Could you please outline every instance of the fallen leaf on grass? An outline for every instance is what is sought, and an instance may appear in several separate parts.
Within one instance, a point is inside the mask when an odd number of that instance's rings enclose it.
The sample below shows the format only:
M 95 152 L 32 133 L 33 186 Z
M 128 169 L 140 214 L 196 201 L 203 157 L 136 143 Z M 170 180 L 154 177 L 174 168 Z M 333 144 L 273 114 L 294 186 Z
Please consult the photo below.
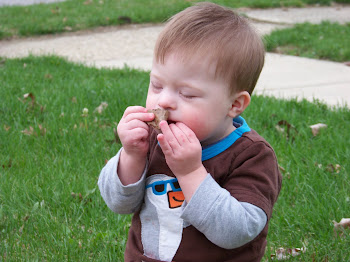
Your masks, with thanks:
M 288 259 L 288 258 L 297 256 L 306 251 L 306 248 L 282 248 L 282 247 L 277 249 L 275 254 L 271 255 L 271 259 L 282 260 Z
M 31 103 L 30 103 L 32 107 L 34 107 L 36 102 L 35 96 L 31 93 L 27 93 L 23 95 L 23 102 L 26 102 L 29 97 L 31 99 Z
M 44 128 L 41 124 L 37 125 L 39 126 L 40 133 L 43 137 L 46 133 L 46 128 Z
M 11 128 L 11 127 L 6 125 L 5 123 L 4 125 L 4 129 L 6 132 L 10 130 Z
M 55 9 L 51 9 L 51 13 L 54 14 L 59 14 L 61 10 L 60 9 L 57 5 Z
M 275 127 L 277 131 L 279 131 L 281 133 L 286 133 L 287 139 L 293 138 L 292 139 L 293 141 L 295 137 L 293 136 L 291 136 L 292 131 L 296 132 L 294 133 L 298 133 L 298 132 L 294 126 L 287 121 L 285 120 L 280 120 Z
M 334 227 L 334 232 L 335 236 L 338 236 L 338 232 L 340 237 L 344 235 L 344 232 L 347 228 L 349 231 L 350 227 L 350 218 L 342 218 L 338 224 L 336 221 L 333 221 Z
M 34 129 L 31 125 L 29 128 L 29 129 L 22 130 L 21 132 L 26 135 L 30 135 L 28 136 L 34 135 Z
M 322 123 L 317 123 L 319 124 L 316 124 L 309 126 L 311 129 L 313 136 L 317 136 L 319 133 L 321 129 L 327 128 L 327 125 Z
M 327 171 L 333 173 L 337 173 L 337 175 L 340 171 L 341 167 L 339 164 L 332 165 L 334 164 L 330 164 L 328 165 L 327 166 Z
M 93 111 L 95 112 L 99 112 L 97 113 L 102 114 L 103 111 L 108 107 L 108 103 L 107 102 L 103 102 Z
M 117 18 L 118 22 L 125 24 L 129 24 L 132 23 L 132 19 L 130 17 L 126 16 L 120 16 Z
M 29 97 L 31 99 L 31 103 L 30 101 L 29 105 L 27 109 L 27 112 L 34 109 L 36 106 L 40 106 L 40 110 L 42 114 L 46 107 L 47 106 L 43 106 L 36 102 L 36 99 L 34 95 L 32 94 L 34 93 L 27 93 L 23 95 L 23 99 L 19 98 L 18 98 L 22 103 L 26 103 Z
M 46 128 L 45 128 L 40 124 L 38 125 L 40 132 L 38 133 L 37 134 L 32 126 L 28 126 L 30 127 L 25 129 L 20 132 L 26 135 L 31 136 L 33 135 L 36 136 L 40 134 L 40 135 L 44 136 L 46 133 Z
M 1 166 L 5 169 L 6 168 L 8 168 L 12 167 L 12 159 L 9 159 L 8 163 Z
M 54 77 L 52 75 L 48 73 L 49 74 L 45 74 L 44 78 L 48 79 L 52 79 Z

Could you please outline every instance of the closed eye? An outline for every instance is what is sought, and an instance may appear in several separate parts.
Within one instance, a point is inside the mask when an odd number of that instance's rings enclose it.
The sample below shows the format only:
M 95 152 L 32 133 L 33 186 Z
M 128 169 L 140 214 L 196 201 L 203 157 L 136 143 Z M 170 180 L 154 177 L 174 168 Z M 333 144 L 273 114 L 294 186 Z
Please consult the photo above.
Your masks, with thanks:
M 158 91 L 162 90 L 162 86 L 159 85 L 154 83 L 151 81 L 151 85 L 153 90 Z
M 180 95 L 186 99 L 193 99 L 197 97 L 197 96 L 186 94 L 180 93 Z

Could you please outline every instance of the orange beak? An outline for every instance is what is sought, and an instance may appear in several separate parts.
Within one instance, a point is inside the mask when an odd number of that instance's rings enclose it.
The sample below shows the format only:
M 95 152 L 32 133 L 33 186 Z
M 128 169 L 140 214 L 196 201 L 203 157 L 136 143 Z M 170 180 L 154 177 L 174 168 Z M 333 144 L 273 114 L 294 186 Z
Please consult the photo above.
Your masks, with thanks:
M 185 199 L 185 198 L 182 191 L 178 191 L 174 192 L 175 191 L 170 191 L 166 194 L 168 194 L 168 198 L 169 208 L 173 209 L 174 208 L 180 207 Z

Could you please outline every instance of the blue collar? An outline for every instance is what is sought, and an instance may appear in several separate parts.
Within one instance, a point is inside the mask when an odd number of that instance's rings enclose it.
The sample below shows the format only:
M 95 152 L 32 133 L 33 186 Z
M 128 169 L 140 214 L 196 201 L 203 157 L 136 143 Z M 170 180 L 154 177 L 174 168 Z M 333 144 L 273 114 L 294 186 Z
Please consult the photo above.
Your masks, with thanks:
M 240 116 L 234 119 L 233 120 L 233 125 L 238 128 L 236 128 L 231 134 L 217 142 L 211 145 L 202 148 L 202 161 L 204 161 L 214 157 L 229 148 L 235 141 L 241 137 L 243 133 L 248 132 L 251 130 L 247 123 L 246 122 L 243 117 Z

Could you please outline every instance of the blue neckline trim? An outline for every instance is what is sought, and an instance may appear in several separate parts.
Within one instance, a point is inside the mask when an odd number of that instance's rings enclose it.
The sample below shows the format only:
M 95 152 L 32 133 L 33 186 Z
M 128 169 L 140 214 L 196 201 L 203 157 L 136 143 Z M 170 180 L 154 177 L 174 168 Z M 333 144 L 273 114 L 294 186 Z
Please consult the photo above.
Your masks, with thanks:
M 240 116 L 234 119 L 233 120 L 233 125 L 238 128 L 236 128 L 231 134 L 217 142 L 211 145 L 202 148 L 202 161 L 204 161 L 214 157 L 219 154 L 223 152 L 231 146 L 235 141 L 241 137 L 243 133 L 248 132 L 251 130 L 250 128 L 243 117 Z

